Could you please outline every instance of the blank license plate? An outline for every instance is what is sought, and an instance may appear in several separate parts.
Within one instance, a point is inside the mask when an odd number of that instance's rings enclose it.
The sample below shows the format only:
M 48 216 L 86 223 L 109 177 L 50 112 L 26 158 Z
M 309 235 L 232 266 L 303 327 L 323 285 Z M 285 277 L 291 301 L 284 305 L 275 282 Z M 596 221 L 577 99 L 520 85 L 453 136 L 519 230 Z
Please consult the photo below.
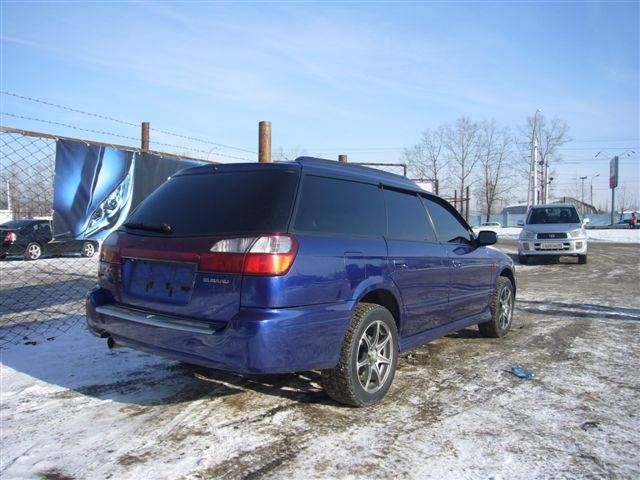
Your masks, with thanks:
M 558 250 L 563 248 L 563 245 L 560 243 L 541 243 L 540 248 L 546 250 Z

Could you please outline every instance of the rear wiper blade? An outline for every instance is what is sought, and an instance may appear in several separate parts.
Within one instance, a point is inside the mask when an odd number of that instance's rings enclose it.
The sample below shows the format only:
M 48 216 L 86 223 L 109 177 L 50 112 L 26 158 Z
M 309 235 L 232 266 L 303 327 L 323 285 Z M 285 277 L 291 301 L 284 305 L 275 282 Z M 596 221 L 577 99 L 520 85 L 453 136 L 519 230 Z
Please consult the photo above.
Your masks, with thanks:
M 172 233 L 172 226 L 166 223 L 156 225 L 154 224 L 147 224 L 140 222 L 129 222 L 124 224 L 124 227 L 134 229 L 153 231 L 161 233 L 165 233 L 167 234 Z

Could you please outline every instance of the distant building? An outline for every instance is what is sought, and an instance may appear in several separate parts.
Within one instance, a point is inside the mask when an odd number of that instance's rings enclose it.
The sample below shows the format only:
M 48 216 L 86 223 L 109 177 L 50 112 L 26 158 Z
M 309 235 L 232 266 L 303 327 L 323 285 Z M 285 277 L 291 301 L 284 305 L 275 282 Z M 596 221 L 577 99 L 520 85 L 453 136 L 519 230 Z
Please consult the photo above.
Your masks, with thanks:
M 519 203 L 517 204 L 509 205 L 504 207 L 501 212 L 502 215 L 522 215 L 526 214 L 527 210 L 527 203 Z
M 568 197 L 564 196 L 565 197 L 560 197 L 551 201 L 550 203 L 569 203 L 574 205 L 581 214 L 596 214 L 600 213 L 598 209 L 594 206 L 590 204 L 581 201 L 572 197 Z
M 568 203 L 573 204 L 581 214 L 597 214 L 601 212 L 594 206 L 581 201 L 572 197 L 563 196 L 552 200 L 548 203 L 553 204 Z M 523 215 L 527 213 L 527 203 L 519 203 L 517 204 L 509 205 L 503 208 L 501 212 L 502 215 Z

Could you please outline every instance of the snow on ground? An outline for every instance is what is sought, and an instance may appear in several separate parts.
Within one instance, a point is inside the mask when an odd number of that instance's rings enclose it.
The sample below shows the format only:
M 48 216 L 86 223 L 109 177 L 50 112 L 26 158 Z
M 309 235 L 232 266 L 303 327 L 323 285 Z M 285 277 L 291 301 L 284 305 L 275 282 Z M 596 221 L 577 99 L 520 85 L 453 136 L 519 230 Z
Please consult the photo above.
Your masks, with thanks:
M 599 242 L 626 243 L 635 243 L 640 244 L 640 229 L 633 230 L 631 229 L 587 229 L 587 236 L 590 241 Z M 496 231 L 499 238 L 512 239 L 517 239 L 521 231 L 521 227 L 485 227 L 481 228 L 484 229 Z M 479 228 L 473 228 L 476 233 L 481 229 Z
M 107 350 L 104 340 L 97 339 L 78 326 L 50 341 L 38 339 L 36 345 L 13 345 L 0 350 L 0 477 L 4 479 L 45 478 L 67 479 L 110 478 L 394 478 L 631 478 L 640 476 L 640 370 L 640 279 L 635 246 L 595 244 L 587 266 L 566 261 L 558 265 L 518 266 L 518 300 L 513 331 L 504 339 L 482 339 L 475 328 L 465 329 L 413 351 L 402 359 L 390 395 L 381 405 L 363 410 L 335 406 L 319 388 L 317 372 L 261 378 L 241 376 L 192 367 L 128 349 Z M 535 373 L 534 381 L 523 381 L 507 372 L 515 364 Z M 514 241 L 499 246 L 514 256 Z

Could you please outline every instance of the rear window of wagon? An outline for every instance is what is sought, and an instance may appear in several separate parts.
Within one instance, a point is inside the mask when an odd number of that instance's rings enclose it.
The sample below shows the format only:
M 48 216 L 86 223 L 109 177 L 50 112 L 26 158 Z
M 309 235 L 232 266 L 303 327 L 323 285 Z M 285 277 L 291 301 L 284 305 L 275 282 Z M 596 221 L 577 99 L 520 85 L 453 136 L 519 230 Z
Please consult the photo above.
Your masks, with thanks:
M 127 223 L 141 223 L 153 225 L 167 224 L 171 226 L 171 236 L 214 236 L 246 233 L 251 232 L 282 232 L 287 230 L 289 218 L 292 210 L 299 172 L 295 170 L 265 170 L 261 171 L 241 171 L 219 172 L 208 174 L 179 175 L 168 180 L 139 205 L 137 209 L 127 218 Z M 126 230 L 136 233 L 153 234 L 155 233 L 133 229 Z

